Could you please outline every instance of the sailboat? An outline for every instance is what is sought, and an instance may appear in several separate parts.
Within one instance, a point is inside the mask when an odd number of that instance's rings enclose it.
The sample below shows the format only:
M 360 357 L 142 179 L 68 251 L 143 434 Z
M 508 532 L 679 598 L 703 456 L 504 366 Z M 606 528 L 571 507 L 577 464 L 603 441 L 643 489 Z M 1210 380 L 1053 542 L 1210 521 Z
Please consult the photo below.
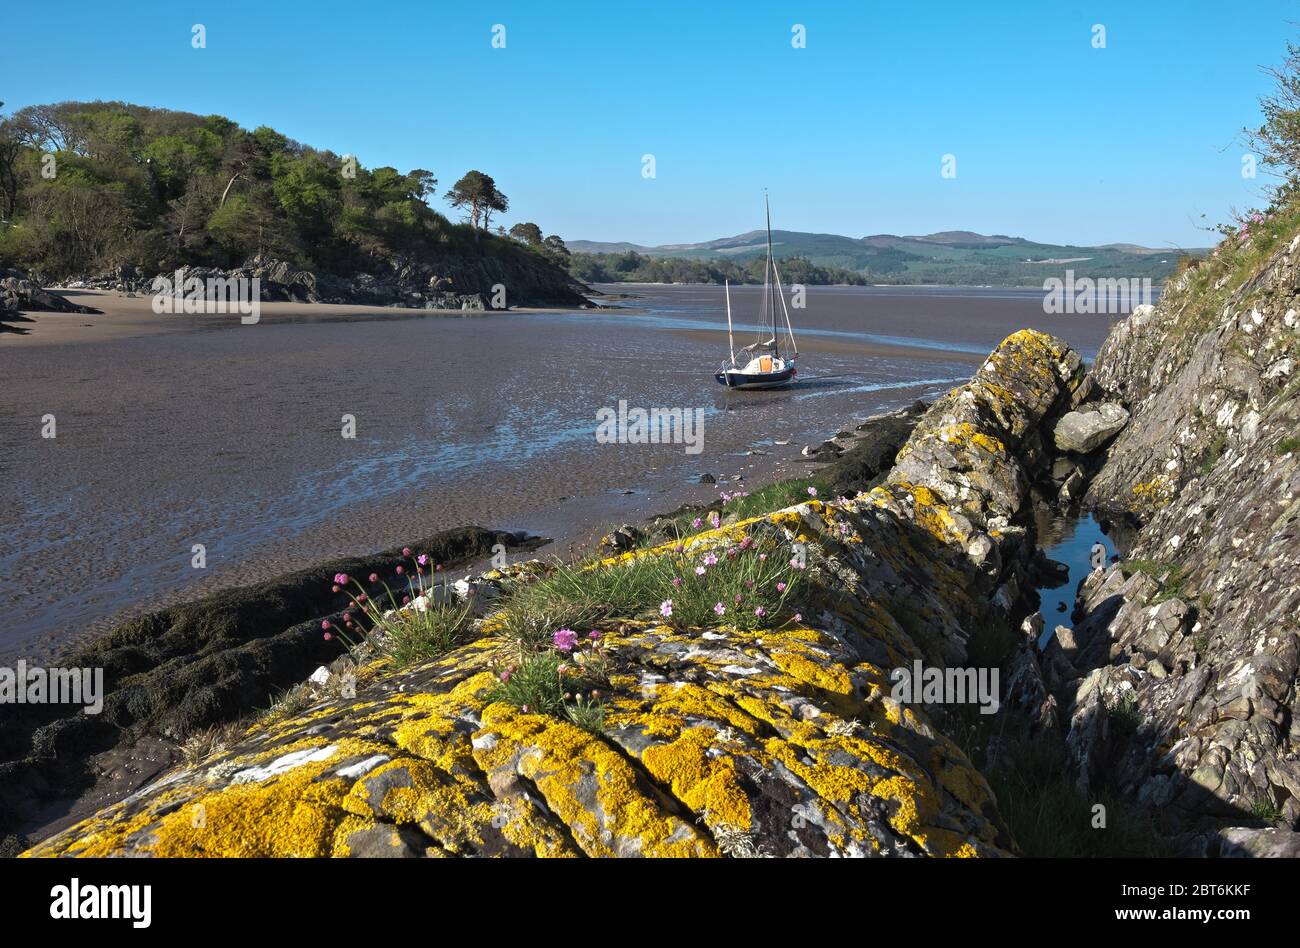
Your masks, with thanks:
M 725 282 L 730 358 L 715 375 L 717 381 L 728 388 L 743 389 L 771 389 L 790 385 L 796 374 L 797 350 L 776 262 L 773 255 L 770 219 L 770 206 L 765 192 L 765 204 L 767 223 L 767 256 L 764 274 L 764 286 L 760 305 L 759 336 L 757 341 L 737 351 L 735 347 L 729 288 L 729 282 Z M 779 341 L 778 319 L 783 316 L 789 343 L 789 355 L 783 355 Z

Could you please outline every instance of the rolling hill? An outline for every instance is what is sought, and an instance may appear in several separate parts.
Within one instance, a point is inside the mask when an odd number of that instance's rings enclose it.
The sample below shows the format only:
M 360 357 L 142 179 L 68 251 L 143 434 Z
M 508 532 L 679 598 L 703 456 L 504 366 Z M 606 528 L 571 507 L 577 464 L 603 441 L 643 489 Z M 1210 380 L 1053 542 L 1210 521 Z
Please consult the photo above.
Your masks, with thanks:
M 986 235 L 965 231 L 948 231 L 921 236 L 875 235 L 855 239 L 840 235 L 773 230 L 773 245 L 778 258 L 800 257 L 819 267 L 837 268 L 862 274 L 877 283 L 933 283 L 967 285 L 1041 285 L 1045 277 L 1058 276 L 1068 267 L 1079 277 L 1149 278 L 1159 281 L 1171 274 L 1181 254 L 1204 255 L 1206 248 L 1172 249 L 1148 248 L 1130 244 L 1112 244 L 1096 247 L 1048 244 L 1002 235 Z M 610 255 L 634 253 L 645 257 L 742 262 L 763 256 L 766 251 L 766 232 L 755 230 L 731 237 L 696 243 L 645 246 L 627 242 L 568 241 L 569 249 L 576 253 Z

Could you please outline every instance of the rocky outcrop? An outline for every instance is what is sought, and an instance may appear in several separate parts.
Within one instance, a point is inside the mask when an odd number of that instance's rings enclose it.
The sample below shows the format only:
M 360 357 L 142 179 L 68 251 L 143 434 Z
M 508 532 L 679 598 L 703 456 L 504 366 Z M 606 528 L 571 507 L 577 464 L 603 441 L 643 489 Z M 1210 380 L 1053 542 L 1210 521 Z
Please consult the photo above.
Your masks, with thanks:
M 971 383 L 936 403 L 918 423 L 884 484 L 850 498 L 819 500 L 717 527 L 650 550 L 630 550 L 585 569 L 664 577 L 668 597 L 694 564 L 757 555 L 798 570 L 799 598 L 777 616 L 681 624 L 655 587 L 638 601 L 580 627 L 598 633 L 607 674 L 598 726 L 505 700 L 495 691 L 515 653 L 512 611 L 542 574 L 529 564 L 496 576 L 504 594 L 471 641 L 434 660 L 401 670 L 382 661 L 358 666 L 354 695 L 327 697 L 303 712 L 252 727 L 203 762 L 175 770 L 134 795 L 35 847 L 30 855 L 890 855 L 1001 855 L 1015 851 L 986 782 L 944 730 L 948 710 L 895 696 L 891 671 L 919 663 L 943 670 L 975 661 L 985 635 L 1008 624 L 1008 585 L 1020 582 L 1031 556 L 1022 525 L 1028 484 L 1044 461 L 1045 424 L 1076 405 L 1083 374 L 1079 357 L 1056 339 L 1025 330 L 1002 343 Z
M 1081 674 L 1070 727 L 1070 739 L 1083 784 L 1104 769 L 1115 788 L 1157 811 L 1169 830 L 1215 830 L 1207 851 L 1296 852 L 1296 840 L 1278 841 L 1300 828 L 1300 682 L 1300 399 L 1295 368 L 1300 356 L 1300 235 L 1282 234 L 1271 250 L 1251 243 L 1272 237 L 1258 231 L 1251 239 L 1228 238 L 1205 263 L 1173 280 L 1158 307 L 1140 307 L 1112 331 L 1091 371 L 1096 386 L 1131 413 L 1087 491 L 1087 503 L 1139 530 L 1124 562 L 1088 578 L 1081 589 L 1075 665 Z M 1242 842 L 1275 825 L 1266 847 Z
M 53 801 L 68 801 L 90 791 L 108 797 L 137 789 L 112 778 L 105 760 L 117 761 L 133 744 L 146 741 L 160 766 L 178 759 L 178 746 L 197 731 L 246 716 L 345 651 L 338 640 L 323 640 L 319 623 L 340 610 L 329 579 L 340 571 L 364 576 L 373 570 L 390 570 L 404 558 L 400 548 L 364 557 L 346 557 L 250 586 L 226 590 L 124 622 L 92 645 L 60 659 L 61 667 L 103 669 L 105 693 L 102 712 L 88 716 L 77 706 L 53 704 L 8 705 L 0 719 L 0 836 L 17 831 Z M 437 562 L 451 566 L 491 555 L 496 547 L 531 550 L 542 540 L 472 526 L 427 536 L 414 544 Z
M 511 255 L 474 257 L 449 256 L 428 262 L 395 257 L 376 263 L 374 271 L 347 276 L 320 274 L 297 268 L 289 262 L 260 255 L 251 258 L 241 267 L 228 270 L 202 267 L 181 268 L 182 279 L 258 279 L 262 301 L 390 306 L 394 307 L 483 311 L 497 307 L 497 300 L 504 299 L 504 308 L 520 306 L 589 306 L 580 286 L 560 270 L 521 251 Z M 176 282 L 176 271 L 149 275 L 137 267 L 123 266 L 110 273 L 69 282 L 68 287 L 106 289 L 143 296 L 153 295 L 156 275 Z
M 51 312 L 91 314 L 100 312 L 92 308 L 72 303 L 63 297 L 45 290 L 35 281 L 22 271 L 0 268 L 0 322 L 22 320 L 21 314 L 27 312 Z

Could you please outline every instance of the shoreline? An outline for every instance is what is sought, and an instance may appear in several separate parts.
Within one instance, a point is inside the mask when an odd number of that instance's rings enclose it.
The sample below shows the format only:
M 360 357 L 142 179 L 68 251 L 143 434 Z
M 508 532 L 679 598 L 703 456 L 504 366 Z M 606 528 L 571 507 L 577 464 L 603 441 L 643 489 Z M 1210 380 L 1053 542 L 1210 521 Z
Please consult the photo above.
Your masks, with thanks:
M 0 335 L 0 346 L 22 342 L 46 344 L 92 343 L 172 331 L 224 328 L 230 320 L 234 321 L 232 328 L 239 326 L 239 313 L 183 314 L 157 314 L 152 311 L 151 297 L 119 291 L 51 286 L 49 291 L 71 302 L 97 309 L 99 313 L 22 312 L 22 322 L 8 324 Z M 522 307 L 502 309 L 435 309 L 357 304 L 277 302 L 261 302 L 259 323 L 271 325 L 372 321 L 376 322 L 431 318 L 439 319 L 476 318 L 513 314 L 583 313 L 589 311 L 580 307 Z M 79 331 L 88 328 L 96 331 L 90 334 Z
M 894 453 L 923 413 L 917 401 L 909 407 L 884 410 L 849 420 L 828 435 L 812 456 L 766 465 L 760 473 L 717 476 L 715 483 L 701 483 L 680 495 L 675 506 L 662 494 L 632 494 L 634 501 L 618 517 L 588 515 L 571 535 L 543 536 L 513 524 L 508 528 L 486 528 L 496 536 L 514 536 L 512 548 L 532 559 L 557 559 L 570 563 L 589 556 L 609 555 L 619 548 L 610 543 L 629 525 L 647 541 L 669 521 L 689 510 L 701 512 L 721 507 L 718 494 L 727 490 L 757 491 L 794 478 L 817 478 L 836 471 L 835 477 L 862 476 L 863 470 L 888 470 Z M 7 829 L 31 847 L 97 811 L 123 799 L 185 760 L 185 740 L 170 741 L 147 728 L 133 735 L 128 728 L 117 744 L 80 757 L 91 777 L 91 786 L 44 802 L 37 813 Z M 260 578 L 253 584 L 224 582 L 211 589 L 187 589 L 177 602 L 122 612 L 111 619 L 111 628 L 67 640 L 60 651 L 60 660 L 83 658 L 105 648 L 114 655 L 113 639 L 133 626 L 147 627 L 155 617 L 201 611 L 215 600 L 238 601 L 256 590 L 300 583 L 309 575 L 317 580 L 338 565 L 338 561 L 317 561 L 298 569 Z M 492 567 L 492 557 L 485 553 L 460 559 L 445 575 L 444 584 L 464 575 L 465 581 L 477 580 Z M 250 708 L 207 724 L 208 731 L 235 726 L 258 712 Z M 394 550 L 346 554 L 351 564 L 372 564 L 393 556 Z M 315 619 L 276 634 L 273 639 L 293 634 L 310 639 L 320 638 Z M 284 694 L 309 684 L 306 669 L 291 683 L 280 685 Z M 442 532 L 441 536 L 483 529 L 466 526 Z M 302 594 L 313 595 L 316 589 L 306 585 Z M 264 640 L 254 638 L 247 645 L 256 646 Z

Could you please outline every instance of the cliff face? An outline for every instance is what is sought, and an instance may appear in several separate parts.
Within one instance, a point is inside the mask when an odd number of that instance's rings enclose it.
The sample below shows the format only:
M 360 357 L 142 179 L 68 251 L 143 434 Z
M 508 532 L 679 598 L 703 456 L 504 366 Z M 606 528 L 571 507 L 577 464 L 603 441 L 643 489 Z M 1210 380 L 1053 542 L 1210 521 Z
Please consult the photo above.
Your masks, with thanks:
M 516 655 L 507 631 L 513 602 L 539 580 L 527 565 L 488 578 L 480 595 L 501 595 L 471 641 L 428 663 L 399 670 L 381 661 L 361 666 L 352 697 L 328 697 L 307 710 L 254 726 L 196 765 L 179 768 L 123 802 L 33 848 L 30 855 L 909 855 L 993 856 L 1015 852 L 987 783 L 945 731 L 946 712 L 896 700 L 889 673 L 917 662 L 939 669 L 971 664 L 989 636 L 1006 629 L 1033 548 L 1021 524 L 1030 484 L 1050 459 L 1041 432 L 1086 393 L 1079 356 L 1051 337 L 1025 330 L 1004 341 L 971 382 L 934 405 L 915 429 L 885 484 L 852 499 L 818 500 L 697 533 L 680 544 L 627 553 L 587 569 L 631 572 L 665 563 L 692 582 L 691 564 L 756 555 L 805 559 L 796 606 L 766 620 L 680 623 L 663 618 L 659 593 L 580 629 L 599 632 L 608 668 L 600 725 L 579 727 L 574 719 L 495 698 L 502 660 Z
M 1084 786 L 1104 769 L 1123 791 L 1160 812 L 1169 829 L 1211 827 L 1207 852 L 1300 852 L 1293 830 L 1300 825 L 1300 721 L 1297 717 L 1297 669 L 1300 665 L 1300 390 L 1296 368 L 1300 355 L 1300 234 L 1272 221 L 1247 240 L 1229 238 L 1207 262 L 1173 280 L 1158 307 L 1143 307 L 1114 328 L 1091 372 L 1096 385 L 1124 403 L 1132 415 L 1088 489 L 1087 502 L 1139 528 L 1127 561 L 1089 578 L 1080 592 L 1083 615 L 1075 627 L 1075 666 L 1084 675 L 1075 695 L 1070 739 Z

